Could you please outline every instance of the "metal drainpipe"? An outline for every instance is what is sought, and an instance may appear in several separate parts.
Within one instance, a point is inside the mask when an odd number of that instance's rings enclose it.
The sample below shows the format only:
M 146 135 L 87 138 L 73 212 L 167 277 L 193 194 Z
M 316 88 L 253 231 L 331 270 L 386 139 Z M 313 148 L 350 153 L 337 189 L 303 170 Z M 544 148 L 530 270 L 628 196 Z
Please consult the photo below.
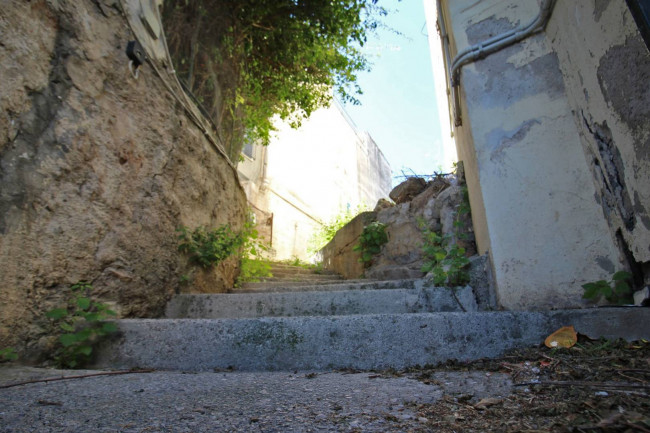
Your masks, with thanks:
M 460 68 L 465 65 L 485 57 L 504 48 L 514 44 L 524 39 L 545 28 L 550 18 L 556 0 L 542 0 L 539 13 L 529 24 L 517 28 L 485 40 L 479 43 L 466 48 L 458 53 L 452 62 L 450 76 L 453 96 L 458 96 L 458 87 L 460 84 Z M 455 126 L 460 126 L 462 123 L 460 116 L 459 100 L 454 99 L 454 108 Z M 437 15 L 442 22 L 440 9 Z

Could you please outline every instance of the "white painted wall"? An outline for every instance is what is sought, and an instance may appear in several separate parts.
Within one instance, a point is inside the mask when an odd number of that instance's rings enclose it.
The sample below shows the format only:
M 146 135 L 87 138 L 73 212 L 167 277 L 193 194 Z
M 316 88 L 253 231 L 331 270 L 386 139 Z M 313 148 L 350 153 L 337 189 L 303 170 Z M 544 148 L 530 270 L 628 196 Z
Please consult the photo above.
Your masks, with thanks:
M 625 265 L 602 209 L 574 115 L 576 104 L 570 102 L 562 68 L 563 55 L 559 55 L 557 45 L 562 43 L 541 33 L 462 68 L 461 80 L 462 125 L 454 129 L 459 157 L 465 163 L 476 236 L 480 252 L 489 253 L 496 281 L 498 302 L 505 309 L 540 309 L 584 306 L 582 283 L 611 277 L 612 271 Z M 443 0 L 443 11 L 451 37 L 452 55 L 468 46 L 528 22 L 539 12 L 537 1 Z M 561 10 L 575 3 L 558 1 L 563 7 L 553 15 L 550 26 L 567 26 L 553 21 L 564 16 Z M 578 43 L 565 49 L 565 58 L 573 50 L 586 51 Z M 586 66 L 580 63 L 569 66 L 571 70 Z M 560 30 L 555 30 L 554 38 L 563 37 Z

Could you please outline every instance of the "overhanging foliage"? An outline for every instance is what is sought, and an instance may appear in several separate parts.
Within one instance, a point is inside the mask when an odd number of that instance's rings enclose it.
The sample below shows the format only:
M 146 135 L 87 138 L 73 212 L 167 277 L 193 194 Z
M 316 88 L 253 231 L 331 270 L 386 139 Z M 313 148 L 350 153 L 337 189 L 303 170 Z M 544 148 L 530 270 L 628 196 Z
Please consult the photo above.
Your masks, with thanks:
M 359 103 L 354 96 L 361 93 L 355 82 L 357 72 L 368 69 L 368 62 L 359 49 L 366 41 L 367 33 L 379 25 L 379 19 L 387 13 L 375 0 L 166 0 L 163 9 L 163 18 L 170 50 L 177 73 L 204 106 L 217 125 L 232 161 L 238 160 L 244 138 L 267 145 L 273 128 L 272 120 L 276 115 L 296 126 L 316 109 L 329 103 L 334 88 L 345 102 Z

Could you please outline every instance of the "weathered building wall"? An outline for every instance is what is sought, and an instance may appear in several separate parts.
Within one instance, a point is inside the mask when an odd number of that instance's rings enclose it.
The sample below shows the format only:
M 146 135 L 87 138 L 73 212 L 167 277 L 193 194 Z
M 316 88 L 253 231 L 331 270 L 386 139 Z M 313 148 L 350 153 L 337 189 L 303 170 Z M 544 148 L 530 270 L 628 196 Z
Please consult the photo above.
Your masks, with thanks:
M 391 187 L 391 170 L 380 149 L 368 134 L 359 132 L 337 101 L 333 101 L 330 107 L 317 110 L 297 130 L 286 124 L 278 124 L 278 132 L 266 149 L 256 146 L 254 158 L 247 158 L 237 167 L 245 189 L 252 204 L 273 214 L 272 247 L 275 259 L 281 260 L 296 257 L 306 261 L 311 258 L 307 250 L 309 239 L 322 223 L 326 223 L 343 211 L 356 209 L 359 205 L 374 206 L 379 198 L 387 197 Z
M 625 260 L 605 219 L 589 165 L 586 160 L 567 89 L 572 83 L 564 83 L 562 57 L 555 48 L 560 38 L 559 32 L 553 36 L 542 32 L 463 67 L 460 81 L 462 124 L 455 128 L 459 157 L 465 164 L 477 241 L 480 253 L 489 252 L 496 282 L 498 301 L 503 308 L 514 309 L 573 307 L 583 305 L 581 284 L 610 277 L 613 272 L 625 266 Z M 464 48 L 529 22 L 539 13 L 537 1 L 466 1 L 443 2 L 443 10 L 450 36 L 452 57 Z M 562 12 L 555 11 L 548 26 L 559 26 L 553 22 Z M 557 1 L 568 8 L 573 2 Z M 599 33 L 589 33 L 595 39 Z
M 580 137 L 588 166 L 596 188 L 596 199 L 619 248 L 627 255 L 626 259 L 639 278 L 645 267 L 646 285 L 650 283 L 650 53 L 625 2 L 604 0 L 593 2 L 558 2 L 546 31 L 547 37 L 558 57 L 569 102 Z M 618 271 L 617 264 L 603 262 L 609 272 Z
M 370 208 L 374 207 L 380 198 L 387 198 L 387 194 L 392 188 L 392 176 L 391 169 L 380 149 L 368 132 L 360 133 L 360 138 L 357 142 L 357 156 L 356 154 L 359 197 L 360 202 Z
M 0 347 L 12 346 L 24 350 L 27 357 L 47 349 L 49 324 L 43 313 L 62 303 L 66 287 L 81 280 L 91 281 L 100 300 L 112 303 L 121 316 L 133 317 L 152 316 L 161 313 L 168 298 L 178 289 L 180 276 L 188 271 L 185 260 L 178 251 L 176 227 L 216 226 L 229 222 L 237 229 L 245 217 L 245 196 L 232 165 L 219 153 L 183 107 L 182 95 L 170 93 L 174 83 L 152 70 L 152 64 L 166 72 L 165 65 L 156 59 L 141 66 L 138 80 L 129 71 L 125 47 L 135 37 L 122 12 L 119 1 L 4 1 L 0 13 L 0 194 Z M 233 284 L 237 263 L 232 261 L 211 272 L 197 272 L 197 284 L 205 290 L 217 291 Z

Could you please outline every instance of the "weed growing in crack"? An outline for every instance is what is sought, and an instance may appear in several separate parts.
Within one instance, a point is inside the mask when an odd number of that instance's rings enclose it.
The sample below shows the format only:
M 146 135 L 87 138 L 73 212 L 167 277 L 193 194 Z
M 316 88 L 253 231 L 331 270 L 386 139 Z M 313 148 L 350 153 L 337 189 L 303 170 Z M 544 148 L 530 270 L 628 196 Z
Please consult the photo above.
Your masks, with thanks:
M 190 261 L 204 268 L 208 268 L 215 265 L 224 260 L 236 252 L 244 243 L 244 239 L 242 235 L 233 232 L 229 225 L 226 224 L 212 230 L 207 229 L 204 227 L 198 227 L 193 230 L 186 227 L 181 227 L 176 230 L 179 232 L 178 239 L 180 244 L 178 248 L 181 252 L 188 254 Z
M 361 254 L 359 261 L 363 263 L 366 267 L 370 265 L 375 255 L 380 253 L 382 245 L 388 242 L 388 236 L 386 232 L 386 225 L 376 221 L 365 226 L 359 238 L 359 242 L 353 247 L 353 251 L 359 251 Z
M 68 302 L 67 306 L 53 309 L 46 313 L 47 317 L 53 320 L 58 327 L 63 331 L 58 338 L 58 345 L 53 357 L 58 367 L 65 368 L 76 368 L 81 366 L 90 359 L 93 352 L 93 347 L 103 338 L 117 331 L 116 324 L 105 320 L 116 315 L 115 311 L 110 310 L 106 304 L 95 302 L 90 297 L 90 293 L 93 289 L 92 285 L 86 282 L 80 282 L 70 287 L 73 296 Z
M 12 347 L 8 347 L 6 348 L 0 349 L 0 363 L 4 362 L 8 362 L 15 361 L 18 357 L 16 350 Z
M 628 282 L 632 277 L 631 273 L 624 271 L 615 272 L 610 281 L 603 280 L 587 283 L 582 286 L 584 290 L 583 298 L 588 300 L 597 301 L 604 297 L 605 300 L 611 304 L 615 304 L 620 305 L 633 303 L 633 291 Z
M 465 255 L 465 249 L 461 247 L 456 243 L 450 244 L 451 234 L 443 236 L 436 232 L 427 228 L 423 224 L 419 224 L 424 236 L 424 243 L 422 249 L 425 258 L 425 262 L 420 270 L 426 273 L 432 272 L 433 276 L 433 281 L 436 286 L 452 286 L 450 287 L 463 286 L 469 282 L 469 274 L 466 268 L 469 263 L 469 259 Z

